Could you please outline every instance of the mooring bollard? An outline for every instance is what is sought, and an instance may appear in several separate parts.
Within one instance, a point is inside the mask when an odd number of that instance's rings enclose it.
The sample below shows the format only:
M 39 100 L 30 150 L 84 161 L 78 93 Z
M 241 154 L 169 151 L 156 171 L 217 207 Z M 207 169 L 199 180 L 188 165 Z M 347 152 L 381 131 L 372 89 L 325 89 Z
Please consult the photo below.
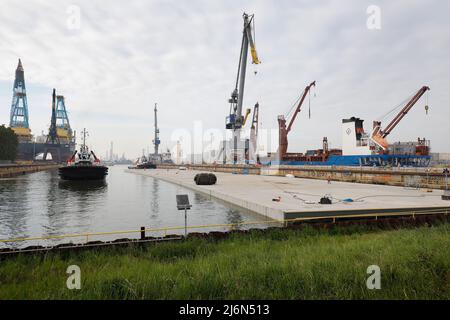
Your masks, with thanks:
M 141 229 L 141 240 L 145 240 L 145 227 L 141 227 L 140 231 Z

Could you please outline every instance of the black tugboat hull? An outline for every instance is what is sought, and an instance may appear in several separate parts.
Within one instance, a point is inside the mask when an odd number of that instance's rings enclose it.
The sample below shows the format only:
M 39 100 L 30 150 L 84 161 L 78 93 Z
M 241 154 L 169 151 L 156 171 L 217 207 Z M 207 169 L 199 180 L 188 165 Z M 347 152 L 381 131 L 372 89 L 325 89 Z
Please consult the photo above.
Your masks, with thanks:
M 157 167 L 157 165 L 153 163 L 142 163 L 144 164 L 139 164 L 135 166 L 129 166 L 128 169 L 156 169 Z
M 144 164 L 139 164 L 135 167 L 138 169 L 156 169 L 156 164 L 152 163 L 142 163 Z
M 101 180 L 105 178 L 108 173 L 108 168 L 104 166 L 68 166 L 59 168 L 59 173 L 60 177 L 64 180 Z

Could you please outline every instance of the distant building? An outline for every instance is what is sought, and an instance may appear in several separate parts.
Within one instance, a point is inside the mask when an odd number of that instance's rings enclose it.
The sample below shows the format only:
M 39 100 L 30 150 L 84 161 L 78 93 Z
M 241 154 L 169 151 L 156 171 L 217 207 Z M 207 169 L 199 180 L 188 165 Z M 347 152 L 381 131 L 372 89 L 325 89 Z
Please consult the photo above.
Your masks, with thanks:
M 449 165 L 450 163 L 450 153 L 430 153 L 431 159 L 431 164 L 434 165 Z

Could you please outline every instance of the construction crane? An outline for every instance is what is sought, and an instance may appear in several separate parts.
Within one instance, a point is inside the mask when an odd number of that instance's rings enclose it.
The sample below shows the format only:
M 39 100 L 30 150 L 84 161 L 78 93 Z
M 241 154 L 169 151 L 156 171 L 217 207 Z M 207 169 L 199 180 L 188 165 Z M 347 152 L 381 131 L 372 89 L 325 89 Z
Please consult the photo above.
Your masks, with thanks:
M 60 144 L 60 142 L 59 138 L 57 134 L 56 113 L 56 89 L 53 89 L 52 98 L 52 113 L 51 122 L 49 130 L 49 134 L 47 136 L 46 142 L 47 144 L 51 143 L 52 144 Z
M 230 108 L 229 116 L 226 117 L 226 129 L 230 129 L 233 130 L 233 138 L 234 162 L 236 162 L 237 148 L 240 141 L 240 131 L 249 113 L 244 117 L 242 111 L 245 82 L 247 63 L 248 49 L 250 46 L 251 55 L 253 64 L 259 64 L 260 62 L 257 54 L 253 36 L 252 33 L 252 25 L 254 30 L 254 15 L 249 15 L 244 12 L 243 17 L 244 23 L 240 54 L 238 69 L 235 87 L 229 100 Z
M 427 86 L 423 86 L 407 103 L 401 110 L 394 118 L 386 127 L 385 130 L 381 129 L 381 121 L 373 121 L 373 130 L 371 140 L 377 145 L 385 152 L 388 148 L 388 142 L 386 138 L 398 124 L 412 108 L 418 101 L 430 88 Z M 428 111 L 428 105 L 424 108 Z
M 15 78 L 13 90 L 13 95 L 10 114 L 10 127 L 16 134 L 19 138 L 20 141 L 31 141 L 32 137 L 31 132 L 29 126 L 28 107 L 26 90 L 24 73 L 24 69 L 20 58 L 15 73 Z
M 259 120 L 259 103 L 257 102 L 254 107 L 253 111 L 253 115 L 250 132 L 250 136 L 249 155 L 249 160 L 255 161 L 256 163 L 260 162 L 257 160 L 259 160 L 257 154 L 257 141 L 259 125 L 258 126 Z
M 316 82 L 314 81 L 306 87 L 303 92 L 299 102 L 295 110 L 291 116 L 291 119 L 287 128 L 286 127 L 286 118 L 283 114 L 278 116 L 279 132 L 279 145 L 277 153 L 280 160 L 283 160 L 287 152 L 288 146 L 288 135 L 291 130 L 295 120 L 298 114 L 301 110 L 303 103 L 311 88 L 316 86 Z
M 57 135 L 61 141 L 61 143 L 69 143 L 74 141 L 74 135 L 71 128 L 65 104 L 65 98 L 61 95 L 57 95 L 56 98 L 56 129 Z

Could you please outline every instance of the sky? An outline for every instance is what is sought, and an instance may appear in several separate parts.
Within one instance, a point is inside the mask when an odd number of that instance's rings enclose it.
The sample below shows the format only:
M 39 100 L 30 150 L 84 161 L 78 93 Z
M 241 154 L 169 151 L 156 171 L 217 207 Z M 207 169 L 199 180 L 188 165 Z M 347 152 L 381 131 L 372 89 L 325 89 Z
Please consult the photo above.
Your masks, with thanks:
M 8 124 L 15 68 L 20 57 L 24 66 L 31 128 L 35 136 L 48 131 L 52 88 L 65 97 L 72 128 L 80 132 L 85 126 L 90 134 L 88 142 L 100 156 L 104 156 L 113 140 L 115 153 L 133 158 L 153 144 L 153 105 L 158 102 L 158 116 L 162 148 L 173 148 L 182 133 L 201 127 L 200 139 L 209 140 L 209 129 L 224 131 L 225 118 L 229 111 L 228 99 L 235 84 L 242 33 L 242 12 L 255 14 L 256 47 L 262 64 L 248 66 L 244 102 L 244 108 L 251 108 L 258 100 L 260 107 L 260 128 L 277 132 L 277 116 L 288 112 L 305 87 L 315 79 L 317 83 L 315 94 L 305 104 L 289 136 L 289 152 L 298 152 L 321 147 L 323 137 L 327 136 L 331 148 L 341 147 L 341 119 L 355 116 L 365 119 L 366 132 L 371 130 L 371 124 L 425 85 L 431 87 L 428 97 L 429 113 L 425 112 L 425 97 L 417 104 L 389 136 L 390 141 L 411 141 L 423 136 L 430 140 L 433 152 L 450 152 L 450 23 L 448 17 L 450 2 L 433 0 L 366 1 L 362 0 L 278 1 L 207 1 L 189 0 L 163 1 L 33 0 L 25 1 L 1 0 L 0 8 L 0 124 Z M 307 116 L 310 104 L 311 117 Z

